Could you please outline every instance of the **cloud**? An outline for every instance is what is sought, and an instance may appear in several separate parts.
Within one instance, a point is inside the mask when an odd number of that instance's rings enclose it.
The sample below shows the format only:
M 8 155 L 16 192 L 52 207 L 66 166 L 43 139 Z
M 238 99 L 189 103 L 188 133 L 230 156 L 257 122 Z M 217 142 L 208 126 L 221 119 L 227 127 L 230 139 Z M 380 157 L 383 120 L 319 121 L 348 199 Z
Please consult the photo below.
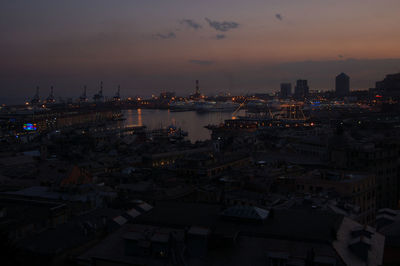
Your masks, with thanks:
M 206 60 L 201 60 L 191 59 L 190 58 L 189 63 L 200 65 L 205 65 L 203 66 L 210 65 L 211 65 L 215 63 L 214 61 Z
M 281 14 L 277 13 L 276 15 L 275 13 L 275 17 L 279 20 L 282 21 L 283 20 L 283 16 Z
M 176 34 L 174 32 L 170 32 L 167 34 L 161 34 L 159 33 L 154 35 L 155 38 L 162 39 L 172 39 L 176 38 Z
M 221 21 L 223 22 L 215 21 L 211 20 L 207 18 L 204 19 L 208 22 L 209 26 L 213 28 L 218 31 L 225 32 L 239 27 L 239 23 L 235 22 Z
M 217 40 L 225 39 L 226 37 L 226 35 L 222 34 L 217 34 L 216 37 Z
M 182 21 L 181 19 L 179 23 L 182 25 L 185 25 L 195 30 L 197 30 L 203 27 L 198 23 L 190 19 L 183 19 Z

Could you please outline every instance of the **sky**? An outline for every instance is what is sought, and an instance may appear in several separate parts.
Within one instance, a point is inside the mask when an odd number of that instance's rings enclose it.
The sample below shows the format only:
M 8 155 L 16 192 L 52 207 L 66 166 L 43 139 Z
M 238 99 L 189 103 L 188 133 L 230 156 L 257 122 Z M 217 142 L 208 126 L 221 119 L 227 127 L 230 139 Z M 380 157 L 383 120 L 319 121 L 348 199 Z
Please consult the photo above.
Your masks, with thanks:
M 199 79 L 201 90 L 207 94 L 214 94 L 222 92 L 243 93 L 252 92 L 269 92 L 278 90 L 281 82 L 294 82 L 298 79 L 308 79 L 311 89 L 334 89 L 334 76 L 345 71 L 351 78 L 352 89 L 366 89 L 374 86 L 375 81 L 383 79 L 386 74 L 400 72 L 400 0 L 200 0 L 66 0 L 62 1 L 46 0 L 0 0 L 0 99 L 14 99 L 33 96 L 36 85 L 40 87 L 41 96 L 46 97 L 53 84 L 56 96 L 78 97 L 86 84 L 90 95 L 98 90 L 100 80 L 104 82 L 105 94 L 112 96 L 119 84 L 123 96 L 156 94 L 162 91 L 171 90 L 183 95 L 193 92 L 195 79 Z

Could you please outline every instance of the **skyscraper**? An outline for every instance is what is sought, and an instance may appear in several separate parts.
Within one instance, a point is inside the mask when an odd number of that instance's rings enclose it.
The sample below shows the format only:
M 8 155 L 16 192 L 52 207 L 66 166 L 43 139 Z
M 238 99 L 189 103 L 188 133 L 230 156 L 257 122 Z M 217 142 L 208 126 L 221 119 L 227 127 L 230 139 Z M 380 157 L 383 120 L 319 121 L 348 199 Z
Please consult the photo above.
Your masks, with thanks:
M 309 89 L 307 80 L 297 80 L 295 90 L 295 97 L 298 98 L 302 98 L 307 97 L 309 93 Z
M 376 92 L 381 94 L 385 96 L 400 96 L 400 73 L 396 73 L 398 74 L 392 74 L 386 75 L 385 79 L 376 83 Z
M 344 73 L 342 73 L 337 76 L 336 75 L 335 86 L 335 92 L 337 97 L 343 97 L 349 95 L 350 89 L 350 80 L 349 76 Z
M 291 94 L 291 83 L 281 83 L 280 88 L 280 97 L 283 98 L 288 98 Z

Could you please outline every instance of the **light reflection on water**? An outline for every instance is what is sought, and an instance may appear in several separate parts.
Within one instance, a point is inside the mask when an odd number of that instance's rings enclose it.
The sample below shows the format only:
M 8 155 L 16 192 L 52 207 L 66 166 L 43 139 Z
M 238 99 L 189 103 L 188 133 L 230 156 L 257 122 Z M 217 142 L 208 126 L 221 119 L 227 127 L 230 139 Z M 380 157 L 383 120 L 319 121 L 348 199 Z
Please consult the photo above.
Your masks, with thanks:
M 178 112 L 172 112 L 168 110 L 148 109 L 132 109 L 123 111 L 125 122 L 124 120 L 125 126 L 144 125 L 149 129 L 156 129 L 173 125 L 181 128 L 189 133 L 188 139 L 194 142 L 198 140 L 205 140 L 210 138 L 211 132 L 207 129 L 203 127 L 210 124 L 216 125 L 224 122 L 224 120 L 232 118 L 232 113 L 228 112 L 220 112 L 198 113 L 196 111 Z M 243 115 L 240 110 L 238 115 Z

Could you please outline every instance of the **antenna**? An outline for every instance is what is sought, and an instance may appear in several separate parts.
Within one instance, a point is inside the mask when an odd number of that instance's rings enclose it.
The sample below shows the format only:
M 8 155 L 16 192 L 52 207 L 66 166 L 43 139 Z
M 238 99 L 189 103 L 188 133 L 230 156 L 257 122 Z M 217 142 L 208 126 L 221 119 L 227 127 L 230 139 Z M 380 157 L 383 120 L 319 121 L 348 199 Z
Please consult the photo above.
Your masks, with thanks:
M 79 100 L 81 102 L 86 102 L 88 100 L 87 97 L 87 87 L 85 84 L 83 87 L 83 92 L 80 97 Z
M 39 91 L 39 86 L 36 87 L 36 92 L 34 96 L 31 100 L 31 103 L 34 104 L 38 104 L 40 102 Z
M 50 91 L 49 95 L 46 100 L 46 103 L 55 103 L 54 92 L 54 87 L 52 86 L 50 87 Z
M 117 89 L 117 93 L 116 91 L 114 98 L 114 101 L 120 101 L 120 85 L 118 85 Z
M 196 95 L 199 95 L 200 94 L 199 87 L 199 80 L 196 80 Z

